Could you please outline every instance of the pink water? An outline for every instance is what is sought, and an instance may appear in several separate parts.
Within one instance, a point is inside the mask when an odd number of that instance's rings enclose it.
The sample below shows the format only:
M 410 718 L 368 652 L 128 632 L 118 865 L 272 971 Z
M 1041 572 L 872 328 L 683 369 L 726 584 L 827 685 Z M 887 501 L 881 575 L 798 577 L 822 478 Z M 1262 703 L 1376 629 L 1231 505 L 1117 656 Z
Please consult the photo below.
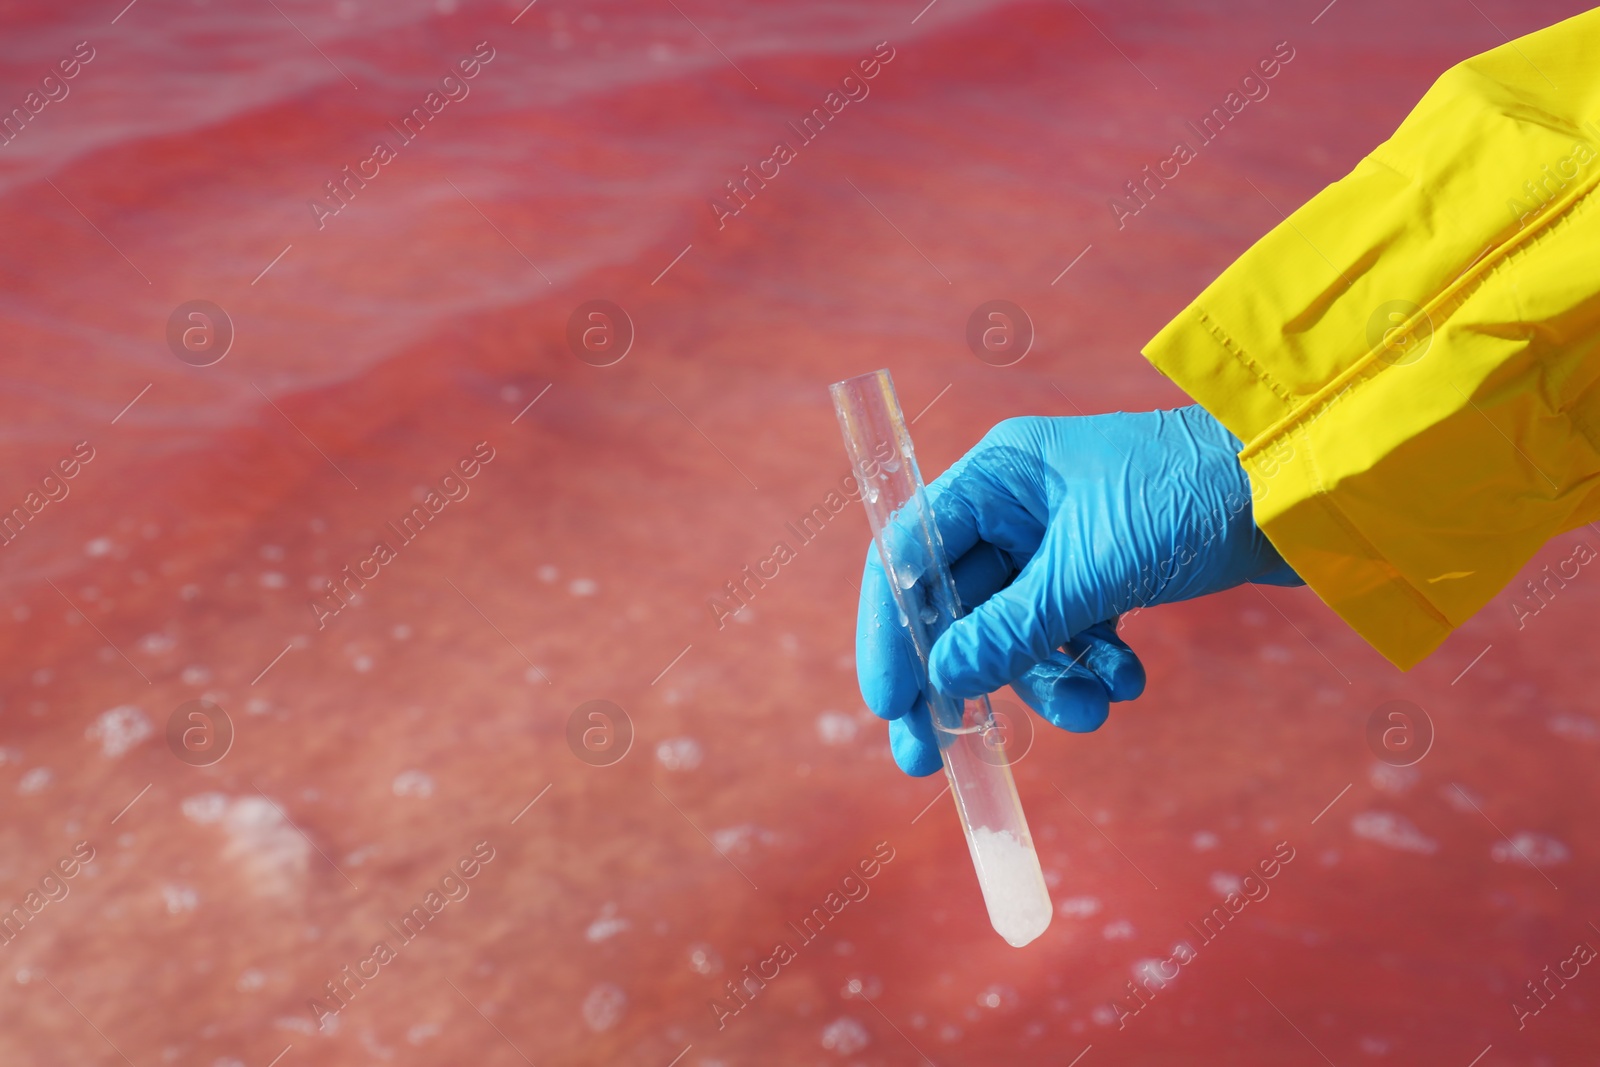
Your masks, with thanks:
M 1448 64 L 1580 10 L 1576 3 L 994 4 L 875 5 L 270 3 L 115 2 L 0 9 L 0 108 L 12 109 L 82 40 L 94 55 L 0 152 L 0 269 L 5 361 L 0 507 L 12 508 L 84 440 L 94 456 L 0 553 L 3 641 L 1 904 L 21 903 L 51 870 L 74 872 L 0 950 L 0 1063 L 277 1064 L 1161 1064 L 1571 1064 L 1600 1053 L 1592 1015 L 1600 980 L 1583 967 L 1517 1028 L 1527 984 L 1599 939 L 1595 774 L 1600 724 L 1587 663 L 1600 587 L 1586 569 L 1519 619 L 1509 591 L 1409 676 L 1394 672 L 1306 591 L 1246 589 L 1127 622 L 1150 670 L 1150 693 L 1091 737 L 1042 732 L 1016 774 L 1059 910 L 1050 931 L 1020 952 L 992 933 L 941 781 L 902 778 L 853 685 L 854 599 L 867 526 L 852 509 L 802 546 L 788 532 L 846 473 L 825 384 L 884 365 L 897 379 L 930 477 L 1001 418 L 1182 403 L 1136 349 L 1237 253 L 1383 138 Z M 1120 230 L 1107 203 L 1284 40 L 1294 55 L 1227 131 Z M 175 760 L 162 736 L 173 709 L 202 695 L 227 710 L 237 733 L 227 757 L 205 768 Z M 1388 770 L 1367 749 L 1368 716 L 1393 698 L 1426 708 L 1438 739 L 1414 769 Z M 996 297 L 1026 308 L 1038 337 L 1020 364 L 992 368 L 966 349 L 967 316 Z M 362 563 L 430 488 L 459 493 L 335 615 L 320 583 Z M 167 347 L 168 316 L 197 298 L 226 308 L 237 337 L 220 363 L 187 367 Z M 625 307 L 637 336 L 620 363 L 591 367 L 567 348 L 568 316 L 592 298 Z M 586 766 L 566 743 L 572 710 L 598 698 L 625 708 L 637 736 L 615 766 Z M 790 130 L 885 40 L 893 55 L 809 144 Z M 797 553 L 723 626 L 711 602 L 782 539 Z M 392 130 L 474 49 L 491 56 L 409 143 Z M 735 215 L 710 204 L 781 140 L 795 152 Z M 1242 876 L 1275 874 L 1212 942 L 1193 929 Z M 324 185 L 371 158 L 380 139 L 395 151 L 334 215 Z M 371 975 L 318 1030 L 311 1001 L 348 966 Z M 449 901 L 409 943 L 391 929 L 453 870 Z M 1141 1002 L 1126 987 L 1182 941 L 1194 956 Z M 1554 541 L 1526 577 L 1598 540 L 1587 529 Z M 726 986 L 746 968 L 769 977 L 737 1012 Z M 444 480 L 482 441 L 493 456 L 469 482 Z M 817 907 L 828 920 L 810 941 L 797 931 Z

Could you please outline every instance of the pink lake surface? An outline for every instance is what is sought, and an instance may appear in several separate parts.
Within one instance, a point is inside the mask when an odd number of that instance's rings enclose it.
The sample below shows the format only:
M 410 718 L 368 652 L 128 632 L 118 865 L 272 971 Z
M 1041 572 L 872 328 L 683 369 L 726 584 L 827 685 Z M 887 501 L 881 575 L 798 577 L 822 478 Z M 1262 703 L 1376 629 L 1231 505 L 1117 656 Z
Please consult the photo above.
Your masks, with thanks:
M 1001 419 L 1183 404 L 1137 349 L 1233 257 L 1384 138 L 1447 65 L 1581 10 L 1577 3 L 974 3 L 896 4 L 239 2 L 0 5 L 0 109 L 16 108 L 81 41 L 93 55 L 0 152 L 0 320 L 4 333 L 0 507 L 19 506 L 82 441 L 94 456 L 0 553 L 0 905 L 40 904 L 0 948 L 0 1063 L 258 1067 L 321 1064 L 755 1065 L 1580 1064 L 1600 1059 L 1600 975 L 1583 968 L 1517 1029 L 1527 984 L 1600 938 L 1599 710 L 1590 673 L 1600 581 L 1586 571 L 1521 621 L 1510 590 L 1409 675 L 1391 669 L 1307 590 L 1243 589 L 1127 621 L 1151 674 L 1148 694 L 1088 737 L 1042 730 L 1015 772 L 1059 912 L 1045 936 L 1017 951 L 991 932 L 943 782 L 902 777 L 855 688 L 852 627 L 867 523 L 854 506 L 826 526 L 724 626 L 711 603 L 846 474 L 826 383 L 885 365 L 893 370 L 930 478 Z M 1259 100 L 1120 230 L 1107 202 L 1286 40 L 1295 54 Z M 335 616 L 310 603 L 475 450 L 494 458 Z M 967 317 L 991 298 L 1025 307 L 1038 336 L 1020 364 L 986 366 L 965 345 Z M 1390 699 L 1425 708 L 1437 738 L 1414 768 L 1388 768 L 1366 746 L 1368 716 Z M 163 736 L 175 708 L 203 697 L 228 712 L 233 747 L 209 767 L 180 762 Z M 236 336 L 219 363 L 190 367 L 168 348 L 168 317 L 192 299 L 225 308 Z M 593 367 L 568 348 L 568 318 L 596 298 L 625 308 L 636 336 L 623 360 Z M 567 746 L 568 717 L 591 699 L 623 708 L 635 736 L 619 763 L 590 767 Z M 894 57 L 810 144 L 789 130 L 885 40 Z M 1192 930 L 1241 876 L 1286 847 L 1294 858 L 1213 942 Z M 473 52 L 491 56 L 410 142 L 391 129 Z M 796 155 L 721 224 L 710 202 L 783 139 Z M 873 855 L 892 857 L 811 942 L 791 929 Z M 1181 940 L 1197 955 L 1120 1027 L 1114 1004 Z M 394 155 L 332 215 L 308 206 L 382 139 Z M 734 1016 L 712 1006 L 782 940 L 795 957 Z M 391 929 L 464 861 L 475 873 L 408 943 Z M 308 1004 L 348 967 L 374 975 L 325 1017 Z M 1549 544 L 1525 578 L 1598 538 L 1582 529 Z

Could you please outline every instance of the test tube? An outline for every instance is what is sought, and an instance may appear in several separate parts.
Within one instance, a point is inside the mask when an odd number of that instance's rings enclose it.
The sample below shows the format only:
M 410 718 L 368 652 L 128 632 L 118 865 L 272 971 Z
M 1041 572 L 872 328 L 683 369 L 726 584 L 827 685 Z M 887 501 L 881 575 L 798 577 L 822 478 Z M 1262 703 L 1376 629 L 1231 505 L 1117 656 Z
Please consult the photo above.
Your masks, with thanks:
M 873 533 L 903 624 L 914 648 L 938 746 L 992 925 L 1009 944 L 1020 947 L 1036 939 L 1050 925 L 1053 909 L 1007 759 L 1002 731 L 997 727 L 987 695 L 964 701 L 937 693 L 927 683 L 929 655 L 937 638 L 963 613 L 913 449 L 905 419 L 888 369 L 831 384 L 830 392 Z

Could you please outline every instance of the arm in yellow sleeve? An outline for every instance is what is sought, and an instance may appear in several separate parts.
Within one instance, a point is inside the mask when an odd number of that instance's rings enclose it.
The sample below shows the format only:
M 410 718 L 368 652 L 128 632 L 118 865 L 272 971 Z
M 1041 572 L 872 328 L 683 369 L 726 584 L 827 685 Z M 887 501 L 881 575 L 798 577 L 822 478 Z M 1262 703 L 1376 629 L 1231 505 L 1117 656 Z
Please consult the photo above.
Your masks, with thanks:
M 1393 663 L 1409 669 L 1495 595 L 1550 537 L 1600 517 L 1600 100 L 1600 14 L 1597 8 L 1448 69 L 1388 141 L 1249 249 L 1147 345 L 1145 355 L 1241 439 L 1259 527 L 1318 595 Z

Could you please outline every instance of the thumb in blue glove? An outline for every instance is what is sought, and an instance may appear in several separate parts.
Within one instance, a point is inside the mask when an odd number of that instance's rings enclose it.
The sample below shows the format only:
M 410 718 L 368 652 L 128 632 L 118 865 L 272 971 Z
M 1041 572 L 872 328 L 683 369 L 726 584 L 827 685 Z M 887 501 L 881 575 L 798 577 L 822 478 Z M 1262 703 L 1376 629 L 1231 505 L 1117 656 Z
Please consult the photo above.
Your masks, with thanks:
M 1249 483 L 1237 459 L 1240 442 L 1201 408 L 1061 418 L 1029 417 L 1005 420 L 927 489 L 961 602 L 973 610 L 944 633 L 931 650 L 929 681 L 943 693 L 967 699 L 1009 684 L 1030 707 L 1056 726 L 1080 732 L 1099 728 L 1113 702 L 1136 698 L 1144 689 L 1144 666 L 1116 634 L 1117 617 L 1135 608 L 1185 600 L 1246 583 L 1302 584 L 1254 524 Z M 897 762 L 910 775 L 929 775 L 941 766 L 915 658 L 875 549 L 869 549 L 858 616 L 857 667 L 863 698 L 874 713 L 890 721 L 891 746 Z

